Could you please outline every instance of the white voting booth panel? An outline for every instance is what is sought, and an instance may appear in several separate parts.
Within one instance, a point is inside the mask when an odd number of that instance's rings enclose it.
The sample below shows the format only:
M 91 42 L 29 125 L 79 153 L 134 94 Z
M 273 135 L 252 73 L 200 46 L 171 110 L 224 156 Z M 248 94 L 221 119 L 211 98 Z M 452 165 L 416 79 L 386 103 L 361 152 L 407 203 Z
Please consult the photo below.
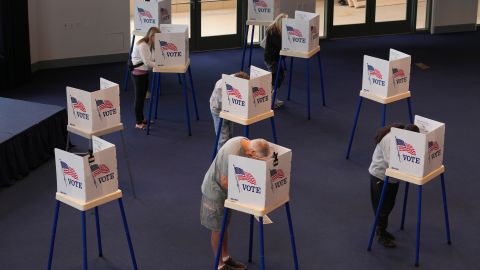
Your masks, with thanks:
M 89 163 L 89 155 L 81 156 L 58 149 L 55 149 L 55 158 L 57 181 L 57 192 L 73 198 L 83 202 L 88 202 L 109 194 L 118 190 L 118 175 L 115 145 L 92 135 L 93 151 L 94 162 Z
M 155 48 L 155 60 L 157 65 L 162 66 L 183 66 L 187 64 L 189 58 L 188 25 L 183 25 L 161 24 L 160 29 L 161 33 L 157 33 L 155 36 L 155 40 L 154 44 Z
M 418 177 L 423 177 L 427 175 L 431 172 L 441 167 L 443 163 L 444 147 L 445 124 L 416 115 L 414 123 L 420 128 L 420 133 L 394 128 L 391 130 L 393 137 L 390 147 L 390 169 L 398 170 L 406 174 Z
M 281 0 L 248 0 L 248 20 L 269 21 L 273 21 L 278 14 L 280 14 L 280 10 Z
M 270 143 L 270 145 L 277 158 L 270 158 L 264 161 L 247 158 L 234 155 L 229 155 L 228 182 L 228 199 L 243 205 L 258 209 L 269 209 L 276 206 L 281 203 L 289 200 L 291 163 L 292 154 L 291 150 L 278 145 Z
M 100 90 L 94 92 L 90 92 L 70 87 L 66 88 L 67 99 L 68 121 L 69 125 L 87 131 L 85 132 L 93 133 L 100 130 L 115 126 L 121 123 L 120 112 L 120 107 L 119 88 L 118 84 L 109 81 L 102 78 L 100 78 Z
M 171 23 L 171 0 L 153 0 L 149 1 L 139 0 L 135 0 L 134 5 L 134 27 L 136 31 L 146 32 L 152 27 L 158 27 L 162 24 L 167 24 Z
M 282 50 L 290 51 L 307 52 L 311 51 L 319 46 L 319 15 L 315 13 L 312 13 L 300 11 L 295 11 L 295 18 L 287 18 L 283 19 L 282 24 Z
M 394 49 L 390 49 L 389 61 L 365 55 L 364 57 L 363 72 L 362 89 L 376 95 L 383 97 L 391 97 L 409 91 L 410 74 L 411 64 L 411 56 L 395 50 Z
M 222 111 L 232 114 L 241 118 L 248 119 L 267 112 L 271 111 L 271 100 L 272 90 L 271 83 L 272 73 L 251 65 L 250 72 L 250 80 L 239 78 L 232 75 L 223 74 L 222 77 L 223 81 L 222 90 Z

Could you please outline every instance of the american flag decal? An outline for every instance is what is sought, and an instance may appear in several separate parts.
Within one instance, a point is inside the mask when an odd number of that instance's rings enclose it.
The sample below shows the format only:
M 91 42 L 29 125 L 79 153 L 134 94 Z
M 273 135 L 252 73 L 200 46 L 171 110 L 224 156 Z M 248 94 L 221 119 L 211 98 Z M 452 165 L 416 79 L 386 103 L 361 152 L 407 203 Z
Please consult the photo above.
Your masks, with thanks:
M 149 11 L 147 10 L 145 10 L 142 8 L 137 7 L 138 12 L 141 18 L 142 17 L 146 17 L 152 19 L 153 17 Z
M 256 7 L 267 8 L 268 6 L 266 2 L 262 0 L 253 0 L 254 6 Z
M 237 177 L 238 181 L 246 181 L 253 185 L 256 185 L 256 181 L 252 174 L 249 173 L 238 167 L 234 167 L 235 173 Z
M 428 144 L 428 149 L 429 153 L 439 150 L 440 148 L 437 142 L 435 141 L 429 141 Z
M 73 97 L 71 97 L 71 101 L 73 106 L 73 108 L 80 110 L 82 112 L 86 112 L 86 109 L 83 103 L 75 98 Z
M 393 76 L 395 78 L 399 78 L 406 77 L 406 76 L 403 70 L 402 69 L 392 68 Z
M 303 36 L 300 30 L 297 29 L 287 25 L 286 28 L 289 36 L 303 37 Z
M 227 93 L 229 96 L 233 96 L 237 98 L 238 99 L 242 99 L 242 97 L 240 91 L 232 86 L 233 85 L 227 84 L 226 85 Z
M 66 163 L 62 161 L 60 161 L 61 167 L 62 167 L 64 176 L 67 175 L 68 175 L 77 180 L 78 180 L 78 176 L 73 168 L 69 167 L 70 166 Z
M 99 164 L 101 165 L 96 164 L 92 164 L 91 166 L 90 164 L 90 168 L 92 172 L 92 175 L 95 177 L 101 174 L 111 173 L 108 167 L 104 164 Z
M 159 41 L 162 51 L 163 50 L 178 51 L 178 50 L 175 44 L 164 41 Z
M 382 75 L 380 71 L 372 66 L 367 64 L 367 68 L 368 68 L 369 75 L 373 76 L 379 79 L 382 79 Z
M 261 87 L 252 87 L 253 98 L 254 97 L 262 96 L 266 95 L 266 94 L 265 90 Z
M 97 108 L 101 111 L 105 109 L 112 109 L 114 107 L 112 103 L 108 100 L 96 100 L 96 104 Z
M 396 143 L 398 151 L 402 152 L 407 152 L 412 155 L 416 155 L 416 152 L 412 145 L 409 144 L 400 139 L 396 138 Z
M 271 180 L 274 181 L 279 180 L 285 177 L 285 175 L 283 171 L 284 170 L 278 169 L 272 169 L 274 170 L 270 170 L 270 172 Z

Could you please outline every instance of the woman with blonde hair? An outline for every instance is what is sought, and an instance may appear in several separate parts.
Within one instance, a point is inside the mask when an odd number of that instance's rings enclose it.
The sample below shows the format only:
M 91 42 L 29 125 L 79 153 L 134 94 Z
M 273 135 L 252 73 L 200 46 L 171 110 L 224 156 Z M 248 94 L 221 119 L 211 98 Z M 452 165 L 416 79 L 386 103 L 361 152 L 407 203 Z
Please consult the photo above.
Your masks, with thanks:
M 160 33 L 160 30 L 156 27 L 151 27 L 143 38 L 136 42 L 132 51 L 131 59 L 133 70 L 131 71 L 131 75 L 134 86 L 135 94 L 134 108 L 135 112 L 136 122 L 135 128 L 140 129 L 145 129 L 146 125 L 146 121 L 144 118 L 144 105 L 146 94 L 148 89 L 149 75 L 149 71 L 156 65 L 153 54 L 154 44 L 154 38 L 156 33 Z
M 283 19 L 288 17 L 288 15 L 284 13 L 280 13 L 274 20 L 266 29 L 266 40 L 264 56 L 264 61 L 267 68 L 272 74 L 272 80 L 271 84 L 274 85 L 277 74 L 280 56 L 279 54 L 282 46 L 282 23 Z M 283 67 L 280 66 L 279 77 L 277 84 L 277 92 L 280 87 L 284 79 L 284 72 Z M 281 106 L 283 102 L 279 100 L 275 100 L 275 107 L 277 108 Z

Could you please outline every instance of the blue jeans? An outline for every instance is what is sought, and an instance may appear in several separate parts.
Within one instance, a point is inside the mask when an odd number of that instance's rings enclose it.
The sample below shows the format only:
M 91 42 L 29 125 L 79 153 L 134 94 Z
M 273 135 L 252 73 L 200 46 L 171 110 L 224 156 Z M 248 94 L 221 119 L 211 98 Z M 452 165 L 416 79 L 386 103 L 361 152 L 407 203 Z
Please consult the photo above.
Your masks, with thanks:
M 217 147 L 217 150 L 221 148 L 224 144 L 228 140 L 233 137 L 233 122 L 224 119 L 221 128 L 220 136 Z M 215 111 L 211 111 L 214 124 L 215 134 L 216 135 L 218 131 L 220 120 L 219 114 Z

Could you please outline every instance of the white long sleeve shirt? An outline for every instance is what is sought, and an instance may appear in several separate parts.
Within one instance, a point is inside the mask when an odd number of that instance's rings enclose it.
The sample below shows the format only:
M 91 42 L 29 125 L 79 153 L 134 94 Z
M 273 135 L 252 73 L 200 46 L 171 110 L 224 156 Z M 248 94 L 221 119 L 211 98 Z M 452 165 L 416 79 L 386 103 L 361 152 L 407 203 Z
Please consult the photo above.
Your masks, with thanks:
M 391 132 L 382 138 L 382 139 L 376 146 L 372 157 L 372 161 L 369 169 L 369 173 L 377 178 L 381 179 L 383 181 L 385 178 L 385 173 L 387 168 L 389 168 L 390 154 L 390 144 L 393 136 Z M 398 179 L 389 178 L 389 182 L 392 183 L 398 182 Z
M 141 66 L 136 68 L 136 69 L 143 70 L 147 71 L 153 69 L 154 66 L 156 66 L 153 53 L 154 52 L 150 51 L 149 45 L 145 42 L 140 42 L 142 43 L 135 43 L 134 47 L 132 51 L 131 59 L 133 64 L 135 65 L 141 62 L 145 64 Z

